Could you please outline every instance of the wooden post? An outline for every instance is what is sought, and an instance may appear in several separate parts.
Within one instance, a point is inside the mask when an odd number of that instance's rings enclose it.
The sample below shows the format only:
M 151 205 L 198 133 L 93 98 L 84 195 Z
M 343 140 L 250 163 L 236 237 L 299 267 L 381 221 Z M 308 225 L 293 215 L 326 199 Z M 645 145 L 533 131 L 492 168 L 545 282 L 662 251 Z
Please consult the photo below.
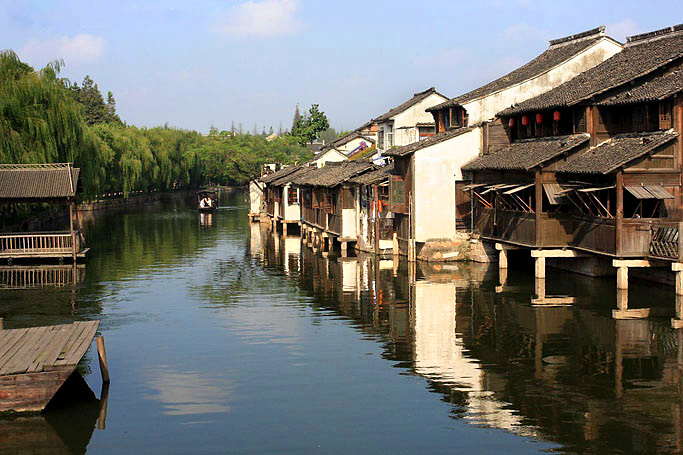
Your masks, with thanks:
M 541 278 L 537 277 L 534 280 L 534 284 L 535 294 L 538 300 L 545 300 L 546 294 L 546 283 L 545 278 Z
M 683 262 L 683 222 L 679 222 L 678 225 L 678 262 Z
M 620 171 L 616 176 L 616 214 L 615 249 L 617 257 L 622 257 L 623 216 L 624 212 L 623 203 L 623 173 Z
M 4 319 L 2 318 L 0 318 L 0 330 L 3 330 L 4 328 Z
M 617 270 L 617 289 L 626 290 L 628 289 L 628 267 L 618 267 Z
M 535 260 L 535 278 L 545 278 L 545 259 L 547 258 L 540 256 L 542 257 L 536 257 Z
M 501 248 L 499 252 L 499 269 L 507 269 L 508 267 L 508 254 L 506 249 L 505 248 Z
M 536 246 L 540 247 L 543 243 L 542 226 L 542 211 L 543 191 L 541 174 L 540 170 L 535 173 L 535 219 L 535 242 Z
M 100 368 L 103 382 L 107 383 L 110 382 L 109 370 L 106 355 L 106 351 L 103 336 L 97 336 L 96 339 Z
M 69 205 L 69 220 L 70 232 L 72 244 L 72 260 L 75 265 L 77 258 L 77 253 L 76 238 L 73 223 L 73 207 L 74 205 L 73 200 L 70 200 Z
M 379 202 L 378 189 L 378 185 L 373 185 L 374 204 L 374 227 L 374 250 L 376 255 L 380 254 L 379 240 L 380 234 L 379 226 L 380 222 L 379 213 L 379 208 L 378 206 Z
M 618 287 L 617 292 L 617 308 L 620 310 L 628 310 L 628 290 L 626 289 L 619 289 Z
M 393 240 L 392 250 L 392 254 L 394 258 L 394 260 L 398 260 L 399 252 L 399 246 L 397 232 L 393 232 L 392 240 Z

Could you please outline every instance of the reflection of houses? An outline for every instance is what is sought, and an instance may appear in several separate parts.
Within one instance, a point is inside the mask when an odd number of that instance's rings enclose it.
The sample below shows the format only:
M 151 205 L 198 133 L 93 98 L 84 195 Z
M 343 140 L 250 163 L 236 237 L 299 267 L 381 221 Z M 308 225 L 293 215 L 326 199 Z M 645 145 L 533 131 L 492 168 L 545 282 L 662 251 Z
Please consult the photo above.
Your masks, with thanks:
M 472 357 L 463 340 L 464 328 L 458 327 L 458 323 L 462 324 L 466 320 L 457 314 L 455 281 L 440 282 L 417 281 L 414 286 L 414 299 L 412 303 L 414 340 L 414 364 L 415 372 L 436 383 L 445 385 L 462 394 L 464 398 L 461 405 L 466 407 L 465 417 L 472 419 L 477 423 L 526 435 L 535 435 L 533 428 L 525 426 L 521 417 L 506 403 L 495 396 L 495 389 L 504 389 L 499 383 L 502 379 L 491 373 L 487 374 L 480 361 Z
M 429 120 L 435 122 L 437 135 L 417 143 L 389 150 L 385 154 L 395 157 L 396 175 L 392 180 L 392 207 L 396 213 L 395 222 L 401 252 L 413 260 L 419 255 L 420 247 L 432 239 L 454 239 L 458 228 L 464 228 L 470 210 L 469 195 L 461 193 L 456 197 L 456 181 L 463 179 L 461 167 L 478 155 L 494 150 L 507 140 L 502 124 L 498 121 L 491 121 L 499 110 L 550 90 L 620 51 L 622 46 L 604 35 L 604 27 L 576 35 L 551 41 L 549 48 L 536 58 L 505 76 L 465 94 L 426 109 L 434 116 Z
M 77 194 L 81 189 L 79 182 L 79 169 L 73 168 L 71 164 L 0 164 L 0 203 L 10 204 L 25 203 L 41 203 L 64 204 L 68 206 L 69 220 L 69 230 L 54 232 L 21 232 L 0 234 L 0 259 L 22 259 L 71 258 L 74 264 L 78 258 L 83 258 L 87 252 L 80 231 L 76 231 L 73 224 L 74 208 Z
M 384 152 L 395 146 L 402 146 L 416 142 L 434 131 L 433 118 L 424 110 L 447 100 L 447 97 L 439 93 L 433 88 L 415 94 L 412 98 L 374 119 L 377 124 L 378 131 L 377 148 L 380 152 Z
M 535 248 L 570 247 L 587 252 L 620 258 L 678 258 L 677 223 L 680 218 L 679 204 L 681 161 L 681 100 L 677 95 L 683 88 L 679 72 L 683 63 L 683 29 L 679 26 L 629 38 L 622 51 L 557 88 L 502 111 L 499 122 L 504 131 L 499 149 L 472 161 L 465 168 L 473 175 L 474 226 L 485 238 Z M 544 253 L 539 253 L 537 264 L 544 264 Z M 620 262 L 618 266 L 625 270 L 632 262 Z

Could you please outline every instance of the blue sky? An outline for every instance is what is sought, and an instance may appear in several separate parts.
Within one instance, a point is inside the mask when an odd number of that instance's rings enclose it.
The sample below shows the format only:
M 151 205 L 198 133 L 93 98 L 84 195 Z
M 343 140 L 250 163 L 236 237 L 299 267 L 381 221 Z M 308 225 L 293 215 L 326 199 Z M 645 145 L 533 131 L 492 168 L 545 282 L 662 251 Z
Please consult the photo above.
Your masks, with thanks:
M 417 92 L 433 86 L 451 98 L 503 75 L 544 51 L 550 39 L 577 33 L 604 24 L 609 35 L 623 42 L 626 36 L 681 23 L 682 5 L 680 1 L 659 1 L 655 9 L 640 1 L 580 1 L 502 0 L 409 2 L 398 0 L 335 1 L 317 0 L 191 1 L 22 1 L 0 0 L 0 39 L 3 48 L 15 50 L 23 60 L 38 68 L 59 57 L 66 62 L 62 75 L 79 83 L 87 73 L 98 83 L 103 93 L 114 91 L 119 115 L 128 123 L 143 126 L 169 125 L 208 132 L 209 125 L 228 130 L 232 121 L 250 131 L 256 125 L 290 128 L 296 103 L 304 110 L 316 102 L 326 112 L 333 128 L 349 130 L 399 104 Z

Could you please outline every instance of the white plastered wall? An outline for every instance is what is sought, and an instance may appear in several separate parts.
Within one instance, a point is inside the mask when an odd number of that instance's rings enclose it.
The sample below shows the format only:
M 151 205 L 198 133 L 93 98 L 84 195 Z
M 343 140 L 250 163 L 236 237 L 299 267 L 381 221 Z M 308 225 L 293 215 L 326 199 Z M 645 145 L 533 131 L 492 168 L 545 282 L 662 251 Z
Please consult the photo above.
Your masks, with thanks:
M 379 130 L 379 134 L 384 134 L 384 139 L 385 149 L 389 148 L 388 137 L 389 128 L 393 121 L 393 145 L 398 146 L 407 145 L 420 139 L 416 127 L 417 123 L 426 123 L 434 121 L 433 115 L 425 110 L 427 109 L 448 100 L 446 97 L 433 93 L 420 102 L 401 112 L 393 116 L 391 120 L 383 122 L 378 125 Z
M 621 46 L 612 40 L 605 37 L 597 42 L 592 46 L 568 60 L 544 73 L 506 89 L 472 101 L 463 105 L 469 115 L 469 124 L 475 124 L 493 119 L 497 113 L 513 105 L 537 96 L 554 88 L 575 77 L 579 74 L 599 64 L 622 50 Z
M 430 239 L 443 238 L 453 238 L 455 234 L 455 181 L 462 178 L 462 166 L 478 156 L 480 147 L 480 128 L 476 128 L 453 138 L 414 152 L 414 180 L 415 186 L 414 190 L 415 226 L 415 239 L 419 242 L 425 242 Z
M 301 217 L 300 212 L 300 204 L 290 205 L 288 204 L 288 200 L 289 192 L 291 189 L 291 185 L 286 185 L 283 189 L 283 196 L 285 211 L 283 219 L 287 221 L 299 221 Z
M 342 227 L 341 238 L 357 238 L 356 223 L 356 213 L 357 213 L 355 209 L 342 209 Z
M 249 186 L 250 208 L 250 213 L 254 214 L 258 214 L 260 211 L 262 200 L 263 192 L 257 183 L 251 180 Z
M 335 149 L 331 149 L 315 160 L 316 165 L 320 168 L 327 162 L 340 162 L 345 160 L 348 158 L 343 154 Z

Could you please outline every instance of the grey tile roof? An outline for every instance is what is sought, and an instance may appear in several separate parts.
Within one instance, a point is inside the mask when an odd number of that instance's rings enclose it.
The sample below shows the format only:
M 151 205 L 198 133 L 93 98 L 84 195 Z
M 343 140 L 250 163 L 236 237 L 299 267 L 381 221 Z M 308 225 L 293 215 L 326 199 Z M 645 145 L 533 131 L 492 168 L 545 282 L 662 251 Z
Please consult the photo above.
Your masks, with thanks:
M 80 170 L 68 164 L 2 164 L 0 168 L 0 199 L 50 199 L 74 197 L 78 189 L 78 181 Z
M 683 70 L 677 70 L 666 74 L 658 76 L 634 86 L 628 84 L 616 91 L 612 93 L 602 101 L 598 102 L 597 105 L 610 106 L 643 103 L 665 99 L 679 92 L 683 91 Z
M 377 168 L 371 162 L 361 161 L 345 161 L 340 163 L 328 162 L 322 167 L 310 172 L 306 173 L 293 181 L 292 183 L 302 186 L 310 186 L 333 187 L 342 183 L 353 177 Z
M 591 174 L 608 174 L 629 163 L 644 156 L 678 137 L 677 133 L 671 131 L 659 132 L 617 135 L 607 141 L 589 149 L 585 152 L 574 155 L 565 162 L 558 165 L 557 172 Z
M 589 98 L 637 79 L 683 57 L 683 25 L 679 25 L 648 34 L 630 37 L 623 50 L 610 58 L 561 85 L 543 94 L 501 111 L 498 115 L 509 116 L 521 113 L 574 105 Z
M 443 96 L 441 97 L 448 98 L 436 91 L 435 87 L 432 87 L 422 92 L 415 93 L 412 98 L 398 106 L 379 116 L 372 121 L 377 122 L 381 122 L 387 120 L 396 115 L 406 110 L 422 101 L 428 97 L 433 94 L 437 94 Z
M 573 150 L 588 144 L 590 136 L 586 133 L 573 135 L 556 137 L 527 139 L 515 142 L 504 148 L 490 154 L 481 156 L 463 166 L 463 170 L 475 171 L 480 170 L 520 170 L 527 171 L 544 164 L 567 153 L 571 153 Z
M 429 147 L 456 137 L 473 129 L 473 127 L 462 127 L 464 128 L 459 128 L 443 133 L 403 146 L 395 147 L 383 152 L 383 155 L 388 156 L 405 156 L 413 153 L 419 150 Z
M 428 109 L 428 111 L 434 111 L 445 107 L 465 104 L 479 98 L 484 97 L 540 75 L 570 59 L 592 46 L 605 36 L 604 32 L 605 26 L 597 28 L 578 34 L 550 41 L 550 46 L 546 51 L 524 65 L 505 75 L 485 85 L 438 105 Z
M 296 170 L 303 165 L 290 165 L 277 171 L 273 173 L 262 176 L 259 180 L 262 182 L 267 184 L 286 176 L 296 171 Z
M 373 171 L 367 172 L 352 178 L 348 182 L 363 185 L 369 185 L 373 184 L 380 183 L 388 179 L 389 175 L 393 172 L 395 164 L 391 163 L 381 168 Z
M 296 179 L 318 168 L 315 165 L 311 166 L 303 164 L 295 167 L 297 168 L 292 172 L 270 182 L 270 186 L 284 186 L 292 182 Z

